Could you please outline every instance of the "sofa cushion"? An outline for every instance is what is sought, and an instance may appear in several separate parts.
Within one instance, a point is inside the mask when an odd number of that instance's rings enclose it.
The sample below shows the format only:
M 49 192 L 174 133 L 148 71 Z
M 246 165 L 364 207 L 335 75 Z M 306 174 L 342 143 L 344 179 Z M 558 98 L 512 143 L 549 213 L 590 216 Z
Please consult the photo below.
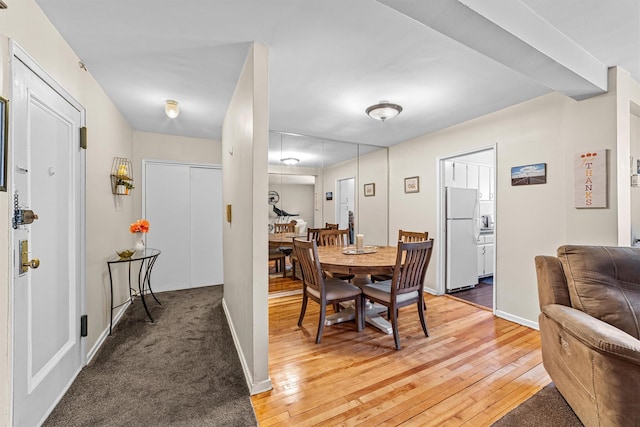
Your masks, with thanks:
M 640 248 L 593 246 L 579 246 L 567 245 L 558 248 L 558 257 L 562 264 L 566 276 L 571 306 L 620 329 L 640 340 Z

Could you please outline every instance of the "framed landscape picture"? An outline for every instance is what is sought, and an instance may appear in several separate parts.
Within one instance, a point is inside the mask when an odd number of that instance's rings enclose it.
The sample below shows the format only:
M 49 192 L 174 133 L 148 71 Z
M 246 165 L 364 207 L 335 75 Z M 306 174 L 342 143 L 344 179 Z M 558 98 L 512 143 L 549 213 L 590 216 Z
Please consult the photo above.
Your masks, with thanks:
M 511 185 L 514 186 L 541 184 L 546 184 L 546 163 L 535 164 L 513 167 L 511 169 Z

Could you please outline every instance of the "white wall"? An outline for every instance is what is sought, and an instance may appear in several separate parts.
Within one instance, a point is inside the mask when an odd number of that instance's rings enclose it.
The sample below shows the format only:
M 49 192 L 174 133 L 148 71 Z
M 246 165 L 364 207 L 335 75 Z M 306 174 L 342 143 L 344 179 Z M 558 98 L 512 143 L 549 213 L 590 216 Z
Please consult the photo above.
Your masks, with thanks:
M 0 13 L 0 94 L 6 98 L 10 97 L 8 45 L 10 39 L 14 40 L 59 83 L 87 109 L 88 147 L 86 154 L 87 221 L 86 228 L 87 259 L 86 296 L 86 308 L 89 320 L 89 335 L 86 340 L 86 347 L 91 350 L 107 326 L 108 316 L 107 302 L 109 298 L 108 277 L 105 260 L 113 254 L 113 250 L 129 243 L 128 227 L 132 219 L 132 204 L 130 198 L 116 198 L 111 193 L 109 174 L 113 156 L 131 157 L 132 129 L 90 74 L 79 67 L 79 59 L 49 22 L 33 0 L 10 1 L 10 7 Z M 7 261 L 11 258 L 7 247 L 0 246 L 0 353 L 0 425 L 10 425 L 11 383 L 10 357 L 12 350 L 9 338 L 11 329 L 10 294 L 10 280 Z M 9 241 L 10 233 L 9 192 L 0 194 L 0 211 L 5 212 L 0 218 L 0 232 L 4 237 L 3 241 Z
M 381 149 L 365 155 L 361 155 L 358 160 L 358 174 L 356 188 L 358 203 L 356 207 L 356 232 L 364 235 L 365 245 L 379 245 L 396 244 L 397 230 L 392 240 L 388 240 L 388 213 L 389 209 L 388 196 L 388 172 L 387 149 Z M 375 196 L 364 197 L 364 184 L 375 183 Z
M 286 184 L 270 183 L 268 191 L 277 191 L 280 196 L 280 201 L 277 205 L 278 208 L 283 210 L 288 213 L 297 213 L 298 215 L 289 219 L 301 219 L 305 221 L 308 226 L 312 226 L 314 222 L 314 184 Z M 271 206 L 269 206 L 269 218 L 271 222 L 277 219 L 276 215 L 273 211 Z
M 499 315 L 528 324 L 537 324 L 538 305 L 534 258 L 538 254 L 554 254 L 558 246 L 568 243 L 616 244 L 617 209 L 615 203 L 616 184 L 612 178 L 610 185 L 611 204 L 608 209 L 577 210 L 573 208 L 573 154 L 582 149 L 610 149 L 611 158 L 615 158 L 615 92 L 578 102 L 557 93 L 552 93 L 453 127 L 394 146 L 389 148 L 390 192 L 390 232 L 399 229 L 427 230 L 438 241 L 444 237 L 438 228 L 437 215 L 439 190 L 438 159 L 479 148 L 495 145 L 497 150 L 496 215 L 496 255 L 497 311 Z M 547 184 L 511 187 L 510 167 L 534 163 L 547 163 Z M 403 190 L 404 177 L 420 176 L 420 193 L 405 194 Z M 427 275 L 426 286 L 435 292 L 438 256 L 434 253 Z
M 271 389 L 271 384 L 268 374 L 268 235 L 267 231 L 268 207 L 267 201 L 268 187 L 268 47 L 255 43 L 249 53 L 223 123 L 222 139 L 223 189 L 224 204 L 232 205 L 232 223 L 225 222 L 223 227 L 224 245 L 224 298 L 223 303 L 251 394 Z

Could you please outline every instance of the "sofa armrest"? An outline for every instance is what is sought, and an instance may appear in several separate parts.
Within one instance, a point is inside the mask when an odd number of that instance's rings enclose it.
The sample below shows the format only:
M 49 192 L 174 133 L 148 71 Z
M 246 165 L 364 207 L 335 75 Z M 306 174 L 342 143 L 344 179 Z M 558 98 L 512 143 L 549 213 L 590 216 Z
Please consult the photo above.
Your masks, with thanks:
M 551 319 L 559 324 L 563 329 L 585 345 L 599 352 L 618 357 L 626 361 L 636 365 L 640 365 L 640 341 L 621 330 L 611 325 L 574 308 L 556 304 L 550 304 L 542 307 L 542 312 Z

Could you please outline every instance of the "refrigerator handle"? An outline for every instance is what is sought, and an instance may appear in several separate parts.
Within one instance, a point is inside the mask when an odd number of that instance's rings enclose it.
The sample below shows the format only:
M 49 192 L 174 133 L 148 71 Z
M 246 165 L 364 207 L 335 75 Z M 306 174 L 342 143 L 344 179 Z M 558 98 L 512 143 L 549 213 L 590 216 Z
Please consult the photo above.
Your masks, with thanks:
M 476 198 L 474 209 L 474 219 L 473 223 L 474 229 L 474 239 L 476 240 L 473 242 L 477 244 L 480 234 L 480 223 L 481 221 L 479 211 L 480 211 L 478 198 Z

